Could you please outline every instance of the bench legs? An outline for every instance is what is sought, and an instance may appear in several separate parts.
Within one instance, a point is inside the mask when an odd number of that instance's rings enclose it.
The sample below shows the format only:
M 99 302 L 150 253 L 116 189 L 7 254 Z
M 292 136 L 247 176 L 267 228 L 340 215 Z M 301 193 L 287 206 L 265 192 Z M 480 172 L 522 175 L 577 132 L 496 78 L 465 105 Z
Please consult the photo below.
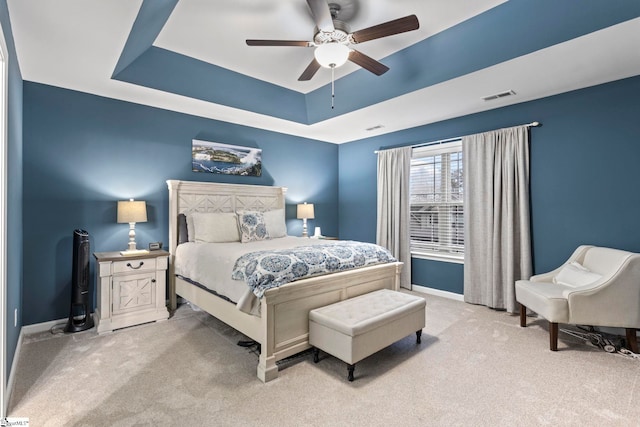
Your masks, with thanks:
M 348 367 L 348 381 L 352 382 L 353 380 L 354 382 L 354 376 L 355 364 L 348 364 L 347 369 Z M 421 340 L 422 330 L 418 330 L 417 332 L 416 330 L 416 344 L 421 344 Z M 316 361 L 316 357 L 317 349 L 314 348 L 314 361 Z
M 353 380 L 354 382 L 354 376 L 355 364 L 348 364 L 347 369 L 348 367 L 348 381 L 352 382 Z
M 348 371 L 348 381 L 351 381 L 350 382 L 354 381 L 354 376 L 355 364 L 349 364 L 347 365 Z M 314 363 L 318 363 L 319 361 L 319 349 L 315 347 L 313 347 L 313 359 Z
M 351 381 L 350 382 L 354 381 L 354 376 L 355 364 L 347 364 L 348 374 L 348 381 Z M 313 362 L 318 364 L 319 360 L 319 350 L 317 347 L 313 347 L 312 350 L 313 358 Z M 416 330 L 416 344 L 421 344 L 421 340 L 422 330 L 418 330 L 417 332 Z

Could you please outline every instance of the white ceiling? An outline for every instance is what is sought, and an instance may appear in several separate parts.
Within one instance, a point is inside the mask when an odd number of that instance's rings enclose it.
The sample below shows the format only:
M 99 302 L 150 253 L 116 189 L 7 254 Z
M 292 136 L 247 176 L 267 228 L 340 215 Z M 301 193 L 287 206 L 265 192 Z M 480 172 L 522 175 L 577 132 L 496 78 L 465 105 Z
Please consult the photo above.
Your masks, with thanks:
M 318 123 L 307 125 L 186 97 L 111 79 L 143 0 L 8 0 L 12 28 L 22 77 L 26 80 L 205 117 L 335 143 L 343 143 L 568 91 L 640 74 L 640 18 L 629 21 L 481 70 Z M 246 38 L 263 39 L 312 40 L 314 22 L 304 0 L 236 0 L 230 1 L 180 0 L 155 42 L 155 46 L 170 50 L 302 93 L 307 93 L 330 82 L 330 72 L 322 68 L 310 82 L 298 82 L 297 78 L 312 59 L 312 48 L 288 47 L 249 47 L 244 43 Z M 359 44 L 356 49 L 382 62 L 389 55 L 500 4 L 506 0 L 335 0 L 343 5 L 345 17 L 353 31 L 411 14 L 417 15 L 421 25 L 420 30 Z M 490 102 L 483 101 L 481 97 L 512 89 L 517 95 Z M 357 70 L 356 65 L 348 64 L 336 71 L 336 79 Z M 376 125 L 384 126 L 374 131 L 365 130 Z
M 180 0 L 154 45 L 177 52 L 300 92 L 305 93 L 330 83 L 330 70 L 322 70 L 309 82 L 299 82 L 297 78 L 313 58 L 313 48 L 279 47 L 247 47 L 244 39 L 313 40 L 315 25 L 305 0 L 256 1 L 244 0 L 223 3 L 212 7 L 211 0 Z M 355 48 L 372 57 L 380 59 L 500 4 L 507 0 L 482 0 L 478 1 L 458 0 L 439 0 L 361 1 L 357 11 L 352 7 L 339 15 L 340 19 L 351 17 L 347 23 L 353 31 L 412 14 L 417 16 L 421 25 L 418 30 L 360 44 Z M 336 70 L 336 79 L 358 69 L 356 65 L 348 63 Z M 353 5 L 358 4 L 355 0 L 329 0 L 329 2 Z

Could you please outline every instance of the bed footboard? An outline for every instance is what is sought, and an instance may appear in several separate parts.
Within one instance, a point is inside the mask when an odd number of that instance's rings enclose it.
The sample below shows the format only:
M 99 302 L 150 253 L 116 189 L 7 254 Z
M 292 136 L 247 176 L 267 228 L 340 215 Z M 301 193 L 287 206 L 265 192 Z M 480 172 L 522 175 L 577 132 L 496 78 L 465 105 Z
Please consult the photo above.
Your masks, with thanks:
M 278 361 L 310 348 L 308 341 L 308 314 L 310 310 L 376 290 L 385 289 L 399 290 L 399 280 L 402 263 L 396 263 L 383 264 L 306 279 L 266 291 L 261 301 L 261 317 L 242 312 L 233 304 L 214 295 L 188 282 L 174 277 L 176 293 L 245 335 L 261 344 L 261 352 L 257 368 L 257 377 L 265 383 L 278 377 Z
M 276 362 L 290 356 L 310 348 L 308 341 L 308 315 L 310 310 L 376 290 L 383 289 L 399 290 L 399 279 L 402 263 L 395 262 L 311 278 L 268 290 L 261 301 L 262 334 L 265 338 L 262 342 L 261 353 L 257 370 L 258 377 L 265 383 L 279 376 Z

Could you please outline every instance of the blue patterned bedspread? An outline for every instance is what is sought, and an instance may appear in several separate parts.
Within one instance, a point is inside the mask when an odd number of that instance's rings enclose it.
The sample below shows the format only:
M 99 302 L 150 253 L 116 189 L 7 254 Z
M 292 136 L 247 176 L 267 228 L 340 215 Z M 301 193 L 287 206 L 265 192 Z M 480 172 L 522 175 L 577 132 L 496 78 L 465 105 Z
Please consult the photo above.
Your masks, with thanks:
M 237 259 L 232 272 L 232 278 L 236 280 L 244 280 L 258 298 L 261 298 L 266 290 L 300 279 L 346 270 L 359 268 L 371 265 L 396 261 L 388 250 L 375 244 L 351 241 L 345 241 L 338 244 L 331 244 L 308 246 L 304 246 L 288 249 L 252 252 L 244 255 Z

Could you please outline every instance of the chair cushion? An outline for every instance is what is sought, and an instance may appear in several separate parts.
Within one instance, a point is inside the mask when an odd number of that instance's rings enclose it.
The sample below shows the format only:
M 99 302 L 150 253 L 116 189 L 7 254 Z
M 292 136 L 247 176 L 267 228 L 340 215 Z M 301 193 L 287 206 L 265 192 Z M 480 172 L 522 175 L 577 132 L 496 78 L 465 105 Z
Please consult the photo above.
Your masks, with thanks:
M 515 283 L 516 297 L 517 301 L 526 307 L 537 313 L 549 321 L 557 323 L 567 323 L 569 319 L 569 314 L 568 301 L 563 295 L 564 290 L 573 290 L 575 287 L 566 285 L 543 282 L 533 282 L 525 280 L 520 280 Z
M 572 287 L 581 287 L 595 282 L 601 278 L 601 275 L 593 272 L 574 261 L 563 266 L 558 274 L 553 279 L 553 283 L 560 284 Z

